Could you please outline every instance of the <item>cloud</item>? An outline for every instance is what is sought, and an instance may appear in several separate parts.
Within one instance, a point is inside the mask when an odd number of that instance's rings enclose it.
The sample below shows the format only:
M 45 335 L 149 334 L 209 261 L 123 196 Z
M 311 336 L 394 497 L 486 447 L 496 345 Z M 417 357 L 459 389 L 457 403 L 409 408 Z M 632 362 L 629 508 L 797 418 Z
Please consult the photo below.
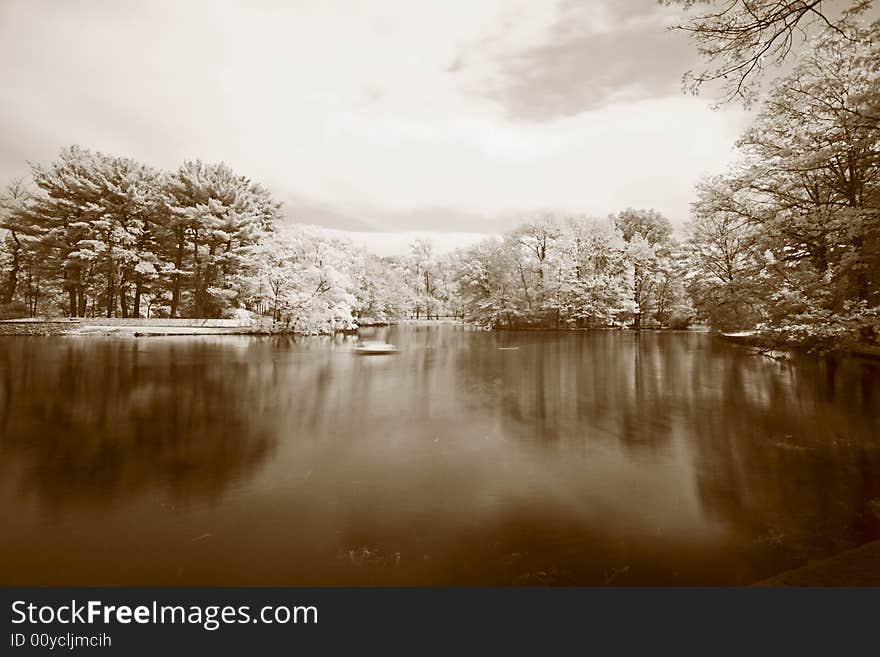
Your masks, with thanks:
M 529 213 L 513 213 L 494 215 L 481 214 L 452 207 L 435 206 L 414 208 L 402 211 L 392 211 L 375 207 L 335 205 L 331 203 L 306 200 L 300 197 L 290 196 L 284 202 L 284 213 L 288 221 L 322 226 L 338 230 L 365 233 L 372 232 L 383 233 L 400 231 L 404 232 L 421 231 L 442 231 L 461 234 L 502 232 L 519 224 Z
M 430 230 L 492 232 L 532 208 L 551 207 L 601 216 L 627 206 L 656 207 L 674 219 L 686 217 L 695 179 L 724 166 L 743 119 L 739 109 L 711 113 L 705 100 L 681 96 L 677 90 L 687 48 L 664 31 L 664 10 L 648 0 L 555 3 L 530 0 L 449 0 L 441 3 L 268 0 L 253 2 L 139 2 L 6 0 L 0 4 L 0 177 L 25 174 L 27 160 L 47 162 L 71 142 L 171 169 L 190 158 L 226 162 L 238 172 L 265 183 L 286 205 L 290 219 L 350 230 Z
M 601 2 L 581 2 L 567 0 L 558 6 L 558 15 L 541 42 L 518 51 L 498 54 L 499 72 L 487 80 L 486 96 L 503 103 L 511 117 L 519 120 L 546 121 L 575 115 L 614 103 L 679 94 L 681 74 L 692 66 L 695 58 L 693 49 L 684 35 L 666 30 L 675 11 L 643 0 L 605 0 Z

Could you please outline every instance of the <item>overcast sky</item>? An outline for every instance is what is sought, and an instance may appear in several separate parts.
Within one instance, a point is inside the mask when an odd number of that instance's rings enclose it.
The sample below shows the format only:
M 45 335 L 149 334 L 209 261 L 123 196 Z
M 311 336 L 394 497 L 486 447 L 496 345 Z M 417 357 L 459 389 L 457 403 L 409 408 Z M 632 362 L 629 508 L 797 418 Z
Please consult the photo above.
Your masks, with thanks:
M 492 232 L 534 209 L 553 208 L 602 216 L 629 207 L 655 207 L 675 221 L 685 220 L 694 182 L 704 173 L 720 171 L 732 157 L 732 144 L 744 124 L 741 109 L 710 110 L 710 100 L 680 94 L 681 74 L 696 63 L 695 51 L 684 35 L 665 30 L 678 14 L 649 0 L 346 0 L 250 0 L 238 2 L 83 1 L 1 0 L 0 5 L 0 178 L 27 174 L 27 161 L 50 161 L 61 147 L 72 143 L 170 168 L 189 158 L 226 162 L 243 174 L 266 183 L 285 204 L 289 219 L 347 230 Z

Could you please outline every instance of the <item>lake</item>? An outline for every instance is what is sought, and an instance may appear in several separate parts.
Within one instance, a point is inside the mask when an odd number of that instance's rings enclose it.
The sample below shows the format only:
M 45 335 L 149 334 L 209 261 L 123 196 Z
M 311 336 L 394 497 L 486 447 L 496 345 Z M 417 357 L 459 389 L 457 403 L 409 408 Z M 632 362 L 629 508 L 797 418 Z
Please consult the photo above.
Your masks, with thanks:
M 383 338 L 402 347 L 396 356 L 355 356 L 354 337 L 314 338 L 222 336 L 125 338 L 0 338 L 0 584 L 185 585 L 641 585 L 744 584 L 880 537 L 880 370 L 875 362 L 798 357 L 782 363 L 695 332 L 486 332 L 450 325 L 364 329 L 361 336 Z

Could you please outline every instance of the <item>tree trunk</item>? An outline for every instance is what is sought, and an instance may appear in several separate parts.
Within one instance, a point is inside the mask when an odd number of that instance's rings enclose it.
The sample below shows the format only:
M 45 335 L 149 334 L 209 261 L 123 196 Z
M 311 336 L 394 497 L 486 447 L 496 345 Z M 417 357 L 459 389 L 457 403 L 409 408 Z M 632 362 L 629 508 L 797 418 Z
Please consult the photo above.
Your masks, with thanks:
M 142 289 L 142 281 L 139 275 L 135 284 L 135 291 L 132 312 L 132 316 L 135 318 L 140 318 L 140 309 Z
M 128 318 L 129 315 L 126 297 L 126 291 L 127 284 L 123 278 L 123 283 L 120 285 L 118 293 L 119 299 L 119 304 L 122 318 Z
M 207 291 L 212 285 L 213 279 L 215 275 L 216 266 L 214 260 L 216 253 L 216 245 L 212 243 L 209 248 L 207 261 L 205 265 L 204 271 L 197 285 L 197 317 L 207 317 L 212 314 L 208 310 L 207 305 L 208 301 L 207 296 Z
M 862 234 L 857 234 L 852 241 L 853 247 L 858 257 L 854 280 L 859 301 L 867 301 L 869 297 L 869 286 L 865 265 L 866 261 L 864 250 L 864 238 Z M 854 209 L 862 209 L 863 204 L 861 194 L 863 186 L 862 179 L 856 165 L 856 158 L 851 150 L 848 154 L 848 170 L 849 174 L 847 187 L 849 206 Z
M 115 293 L 114 295 L 115 287 L 114 280 L 115 278 L 113 270 L 112 263 L 108 263 L 106 297 L 106 317 L 111 319 L 115 305 Z
M 199 253 L 199 237 L 196 231 L 193 237 L 193 248 L 194 278 L 193 282 L 194 302 L 194 317 L 202 317 L 202 305 L 203 307 L 202 292 L 203 281 L 204 275 L 201 266 L 201 259 Z
M 173 274 L 172 297 L 170 309 L 170 317 L 174 318 L 178 316 L 181 288 L 181 276 L 179 272 L 182 266 L 185 246 L 185 238 L 182 231 L 178 235 L 178 241 L 175 256 L 175 269 L 178 273 Z
M 529 312 L 531 315 L 532 307 L 532 301 L 530 295 L 528 291 L 528 287 L 523 268 L 521 264 L 517 261 L 520 278 L 523 291 L 524 295 L 525 295 Z
M 824 274 L 828 267 L 828 251 L 826 245 L 823 243 L 818 243 L 811 250 L 811 258 L 813 266 L 819 273 Z
M 855 277 L 855 285 L 859 301 L 868 301 L 869 297 L 869 284 L 865 264 L 867 260 L 864 251 L 864 240 L 862 236 L 858 236 L 853 239 L 853 246 L 855 251 L 858 255 L 858 261 L 856 265 Z
M 634 312 L 633 323 L 632 327 L 639 330 L 641 326 L 641 305 L 640 301 L 641 293 L 641 287 L 640 278 L 641 272 L 639 267 L 635 264 L 634 269 L 634 301 L 636 305 L 636 309 Z
M 11 236 L 14 244 L 12 252 L 12 261 L 11 268 L 7 277 L 7 283 L 4 292 L 3 298 L 0 303 L 9 304 L 13 301 L 17 287 L 18 279 L 18 275 L 20 268 L 20 255 L 21 245 L 15 231 L 10 231 Z

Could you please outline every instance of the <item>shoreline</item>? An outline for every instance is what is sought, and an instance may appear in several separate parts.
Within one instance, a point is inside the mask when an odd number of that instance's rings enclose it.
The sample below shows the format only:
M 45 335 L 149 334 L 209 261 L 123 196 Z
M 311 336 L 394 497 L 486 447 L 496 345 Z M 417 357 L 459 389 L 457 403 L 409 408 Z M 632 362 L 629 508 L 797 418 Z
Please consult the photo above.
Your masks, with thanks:
M 161 319 L 149 320 L 140 318 L 136 319 L 106 318 L 60 318 L 56 319 L 20 319 L 0 321 L 0 337 L 31 336 L 114 337 L 185 336 L 208 335 L 271 335 L 292 332 L 286 331 L 280 332 L 272 329 L 267 323 L 243 324 L 236 320 L 208 319 Z
M 262 337 L 286 335 L 291 336 L 330 335 L 337 333 L 355 333 L 360 329 L 369 329 L 397 326 L 459 325 L 489 332 L 558 333 L 601 331 L 622 331 L 640 333 L 703 333 L 726 343 L 754 349 L 783 353 L 822 356 L 851 357 L 880 362 L 880 347 L 871 345 L 858 345 L 844 349 L 821 351 L 795 345 L 775 345 L 767 342 L 756 331 L 715 332 L 700 324 L 686 329 L 646 327 L 637 328 L 610 326 L 606 327 L 560 328 L 542 327 L 488 328 L 457 319 L 404 319 L 382 322 L 368 321 L 353 329 L 339 329 L 322 333 L 276 328 L 271 320 L 263 318 L 247 325 L 239 320 L 210 318 L 200 319 L 162 318 L 154 319 L 132 318 L 20 318 L 0 320 L 0 337 L 28 336 L 119 337 L 172 337 L 230 335 Z
M 742 332 L 720 333 L 713 333 L 717 338 L 727 343 L 764 350 L 812 355 L 817 356 L 847 356 L 880 361 L 880 347 L 869 345 L 855 345 L 851 347 L 827 350 L 815 350 L 796 345 L 775 345 L 767 342 L 755 331 L 743 331 Z
M 875 540 L 829 557 L 809 562 L 799 567 L 784 571 L 753 583 L 752 587 L 776 587 L 797 586 L 812 587 L 869 586 L 873 587 L 880 586 L 880 540 Z
M 62 335 L 75 336 L 124 337 L 234 335 L 270 336 L 275 335 L 330 335 L 334 333 L 354 333 L 361 329 L 370 329 L 394 326 L 426 326 L 453 325 L 491 332 L 556 332 L 625 331 L 659 333 L 709 333 L 708 328 L 701 326 L 684 329 L 663 328 L 597 327 L 565 327 L 561 328 L 543 327 L 489 328 L 458 319 L 402 319 L 382 322 L 368 321 L 353 329 L 339 329 L 322 333 L 292 330 L 288 328 L 276 328 L 271 320 L 264 319 L 252 324 L 244 324 L 232 319 L 190 319 L 168 318 L 153 319 L 135 318 L 21 318 L 17 319 L 0 320 L 0 336 L 51 336 Z

